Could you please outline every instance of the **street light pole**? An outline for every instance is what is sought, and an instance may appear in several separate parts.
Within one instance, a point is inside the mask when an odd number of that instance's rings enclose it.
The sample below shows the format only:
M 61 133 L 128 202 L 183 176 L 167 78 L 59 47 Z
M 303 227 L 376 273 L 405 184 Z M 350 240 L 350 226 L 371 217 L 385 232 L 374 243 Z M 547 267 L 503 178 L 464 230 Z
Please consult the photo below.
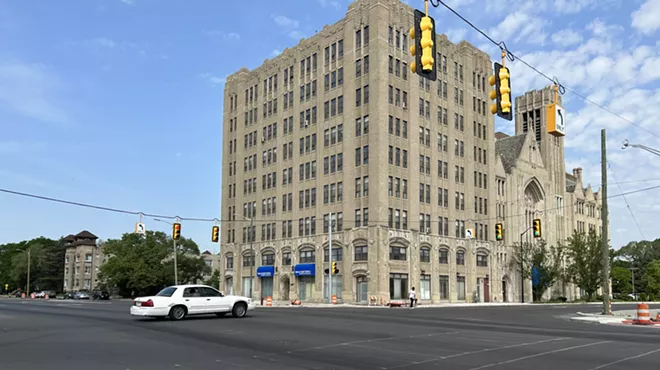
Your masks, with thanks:
M 176 240 L 174 239 L 174 235 L 172 235 L 173 243 L 173 253 L 174 273 L 175 285 L 178 285 L 178 270 L 177 255 L 177 251 Z M 167 221 L 162 220 L 160 219 L 154 218 L 155 221 L 157 221 L 165 223 L 170 225 L 173 226 L 173 224 Z
M 254 270 L 254 266 L 256 262 L 256 257 L 254 251 L 253 244 L 254 240 L 253 229 L 254 218 L 249 218 L 239 214 L 233 214 L 243 218 L 250 221 L 249 231 L 248 233 L 248 237 L 250 241 L 250 249 L 253 261 L 250 265 L 250 277 L 249 294 L 249 298 L 253 298 L 253 290 Z
M 28 247 L 27 252 L 28 259 L 27 272 L 27 290 L 26 294 L 29 294 L 30 292 L 30 281 L 31 263 L 31 251 Z
M 637 148 L 642 149 L 653 154 L 660 156 L 660 150 L 654 149 L 644 145 L 640 144 L 632 144 L 626 139 L 625 139 L 622 144 L 621 150 L 622 149 L 626 150 L 625 149 L 629 147 Z
M 520 264 L 521 276 L 520 274 L 521 282 L 521 303 L 525 303 L 524 282 L 524 257 L 523 238 L 526 233 L 534 227 L 530 226 L 520 234 Z

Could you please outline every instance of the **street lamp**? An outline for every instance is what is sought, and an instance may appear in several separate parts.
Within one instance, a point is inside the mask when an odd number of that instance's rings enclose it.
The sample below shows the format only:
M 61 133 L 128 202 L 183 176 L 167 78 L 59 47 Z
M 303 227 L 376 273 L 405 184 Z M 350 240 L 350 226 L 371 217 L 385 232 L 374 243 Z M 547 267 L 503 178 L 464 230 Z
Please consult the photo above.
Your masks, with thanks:
M 253 260 L 250 266 L 250 277 L 249 294 L 249 298 L 253 298 L 253 294 L 254 266 L 256 262 L 256 257 L 254 253 L 253 244 L 254 238 L 253 231 L 252 233 L 254 220 L 255 219 L 246 217 L 240 214 L 234 213 L 234 216 L 238 216 L 246 220 L 250 220 L 250 228 L 248 233 L 248 237 L 250 241 L 250 248 Z
M 178 276 L 177 257 L 177 252 L 176 241 L 174 238 L 174 234 L 173 236 L 173 244 L 174 264 L 174 271 L 175 285 L 178 285 Z M 173 226 L 173 223 L 156 218 L 154 218 L 155 221 L 162 222 Z
M 26 294 L 27 295 L 31 294 L 30 293 L 30 281 L 31 261 L 31 248 L 27 248 L 27 249 L 20 250 L 17 252 L 26 252 L 28 257 L 27 272 Z
M 622 144 L 622 145 L 621 149 L 624 150 L 629 147 L 638 148 L 642 149 L 656 155 L 660 156 L 660 150 L 654 149 L 641 144 L 632 144 L 626 139 L 625 139 Z

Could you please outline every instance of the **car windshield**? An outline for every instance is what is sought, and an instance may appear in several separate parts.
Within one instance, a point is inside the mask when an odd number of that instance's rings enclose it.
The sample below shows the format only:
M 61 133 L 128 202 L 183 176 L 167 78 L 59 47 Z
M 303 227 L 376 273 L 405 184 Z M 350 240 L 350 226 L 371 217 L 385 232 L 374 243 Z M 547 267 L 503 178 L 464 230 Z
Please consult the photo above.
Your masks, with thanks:
M 167 287 L 169 288 L 165 288 L 155 295 L 158 296 L 167 297 L 171 297 L 177 289 L 176 287 Z

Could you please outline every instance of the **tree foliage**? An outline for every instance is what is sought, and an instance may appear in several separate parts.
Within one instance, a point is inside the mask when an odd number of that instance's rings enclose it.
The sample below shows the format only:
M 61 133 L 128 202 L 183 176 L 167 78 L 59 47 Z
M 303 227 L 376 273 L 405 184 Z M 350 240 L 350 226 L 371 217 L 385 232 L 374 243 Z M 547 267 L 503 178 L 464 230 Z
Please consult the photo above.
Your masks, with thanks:
M 99 276 L 102 283 L 107 289 L 117 290 L 120 295 L 124 296 L 153 294 L 164 287 L 174 284 L 173 239 L 162 232 L 147 231 L 144 236 L 132 233 L 125 233 L 121 239 L 112 239 L 107 241 L 103 252 L 110 256 L 107 262 L 101 267 Z M 182 237 L 176 242 L 177 250 L 178 284 L 193 283 L 202 279 L 204 274 L 210 272 L 209 268 L 200 256 L 199 248 L 193 240 Z
M 519 245 L 514 248 L 511 261 L 513 268 L 520 269 L 522 261 L 523 274 L 525 278 L 532 280 L 533 301 L 540 301 L 543 295 L 552 285 L 563 277 L 563 263 L 565 247 L 561 245 L 557 246 L 549 246 L 543 239 L 535 243 L 523 243 L 522 248 Z
M 218 270 L 214 270 L 210 278 L 205 281 L 205 284 L 219 289 L 220 279 L 220 271 Z
M 602 241 L 601 236 L 596 233 L 594 229 L 587 233 L 574 231 L 568 240 L 567 249 L 567 257 L 569 258 L 568 277 L 573 282 L 585 292 L 589 301 L 593 299 L 596 292 L 600 286 L 602 281 L 603 262 L 602 253 Z
M 0 246 L 0 288 L 4 290 L 4 285 L 8 283 L 10 291 L 20 288 L 26 290 L 28 263 L 28 249 L 30 253 L 30 291 L 45 290 L 61 291 L 63 283 L 64 261 L 65 250 L 61 239 L 55 240 L 43 237 L 39 237 L 31 240 L 5 244 Z

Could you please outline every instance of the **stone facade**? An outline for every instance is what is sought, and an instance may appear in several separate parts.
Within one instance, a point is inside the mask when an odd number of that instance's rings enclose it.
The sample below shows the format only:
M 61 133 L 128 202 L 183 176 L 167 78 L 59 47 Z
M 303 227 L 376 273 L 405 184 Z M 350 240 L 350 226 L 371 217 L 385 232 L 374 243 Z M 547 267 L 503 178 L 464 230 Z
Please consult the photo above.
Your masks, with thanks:
M 98 283 L 98 275 L 101 265 L 107 261 L 107 256 L 104 255 L 102 246 L 97 245 L 97 237 L 85 230 L 75 235 L 69 235 L 64 238 L 65 247 L 66 249 L 64 265 L 64 292 L 81 291 L 91 291 L 97 288 Z
M 509 236 L 504 243 L 494 241 L 494 224 L 508 214 L 532 214 L 553 206 L 555 194 L 563 196 L 563 139 L 551 149 L 523 135 L 496 141 L 487 80 L 492 71 L 490 56 L 464 41 L 453 45 L 445 35 L 436 35 L 438 81 L 423 80 L 409 71 L 408 31 L 413 23 L 413 8 L 397 0 L 357 0 L 350 5 L 345 18 L 251 71 L 244 68 L 227 78 L 224 95 L 223 138 L 221 289 L 225 292 L 279 300 L 327 301 L 329 226 L 332 222 L 332 259 L 338 263 L 339 274 L 332 276 L 333 293 L 344 303 L 406 299 L 408 290 L 414 285 L 422 302 L 516 301 L 519 295 L 513 271 L 509 272 Z M 564 235 L 564 217 L 545 215 L 546 236 Z M 552 150 L 552 160 L 562 160 L 556 167 L 546 165 L 545 150 Z M 523 226 L 512 224 L 505 227 L 513 236 Z M 522 120 L 523 112 L 516 109 L 516 122 Z

